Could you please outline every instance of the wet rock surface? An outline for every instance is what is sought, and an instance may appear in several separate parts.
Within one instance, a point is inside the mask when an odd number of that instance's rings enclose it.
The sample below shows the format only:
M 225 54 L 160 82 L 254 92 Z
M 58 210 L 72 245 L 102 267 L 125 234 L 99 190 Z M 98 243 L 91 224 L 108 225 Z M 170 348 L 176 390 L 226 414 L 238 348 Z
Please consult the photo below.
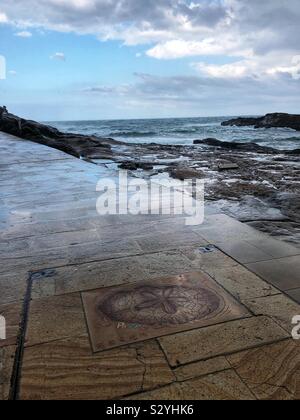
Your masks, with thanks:
M 136 172 L 135 175 L 147 179 L 165 179 L 166 176 L 180 180 L 195 178 L 203 179 L 205 183 L 205 192 L 206 204 L 217 211 L 221 211 L 243 222 L 248 223 L 260 230 L 300 247 L 300 168 L 299 151 L 281 151 L 267 147 L 263 147 L 256 144 L 223 142 L 216 139 L 198 140 L 194 146 L 170 146 L 154 144 L 131 144 L 114 149 L 114 159 L 121 161 L 128 156 L 134 162 L 151 161 L 154 170 Z
M 300 131 L 300 115 L 295 115 L 283 113 L 271 113 L 264 116 L 265 117 L 251 118 L 243 118 L 243 117 L 226 121 L 221 124 L 224 126 L 253 126 L 256 128 L 270 128 L 274 127 L 285 128 L 290 128 L 295 130 Z

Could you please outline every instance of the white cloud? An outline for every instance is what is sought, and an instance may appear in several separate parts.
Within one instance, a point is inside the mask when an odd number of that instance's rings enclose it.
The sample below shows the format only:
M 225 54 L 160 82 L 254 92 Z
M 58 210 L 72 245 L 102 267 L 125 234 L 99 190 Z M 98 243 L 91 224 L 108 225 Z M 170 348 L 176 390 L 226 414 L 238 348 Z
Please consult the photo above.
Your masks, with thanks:
M 17 71 L 13 70 L 9 70 L 9 72 L 8 73 L 13 76 L 17 75 Z
M 300 55 L 297 55 L 292 58 L 290 66 L 280 66 L 272 68 L 267 71 L 268 74 L 273 75 L 279 75 L 286 74 L 290 76 L 294 79 L 296 80 L 300 80 Z
M 22 31 L 15 33 L 15 36 L 23 38 L 28 38 L 32 37 L 32 33 L 28 31 Z
M 5 13 L 1 13 L 0 11 L 0 24 L 3 23 L 7 23 L 8 21 L 7 15 Z
M 211 37 L 200 41 L 173 40 L 158 44 L 146 52 L 148 56 L 158 59 L 174 59 L 191 56 L 221 55 L 228 54 L 234 54 L 237 52 L 241 53 L 241 47 L 237 39 L 224 38 L 222 43 L 218 42 L 215 38 Z
M 197 69 L 200 73 L 211 77 L 218 78 L 223 78 L 228 79 L 245 77 L 248 73 L 249 67 L 246 62 L 242 61 L 237 63 L 221 65 L 208 65 L 204 63 L 196 63 L 192 66 Z
M 57 52 L 53 55 L 49 57 L 54 60 L 65 61 L 66 59 L 66 57 L 64 53 L 61 52 Z

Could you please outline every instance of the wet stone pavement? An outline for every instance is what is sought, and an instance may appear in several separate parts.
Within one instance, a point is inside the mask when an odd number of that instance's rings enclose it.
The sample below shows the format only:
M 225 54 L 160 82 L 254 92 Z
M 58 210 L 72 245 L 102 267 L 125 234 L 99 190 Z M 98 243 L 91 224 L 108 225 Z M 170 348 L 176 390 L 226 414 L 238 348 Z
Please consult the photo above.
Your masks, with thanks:
M 0 314 L 6 318 L 6 340 L 0 340 L 0 399 L 197 399 L 300 399 L 300 342 L 292 338 L 292 318 L 300 313 L 300 250 L 270 237 L 225 215 L 207 208 L 204 224 L 197 226 L 186 226 L 184 217 L 178 215 L 98 216 L 96 209 L 96 184 L 101 177 L 116 179 L 117 175 L 112 169 L 78 160 L 56 150 L 0 133 Z

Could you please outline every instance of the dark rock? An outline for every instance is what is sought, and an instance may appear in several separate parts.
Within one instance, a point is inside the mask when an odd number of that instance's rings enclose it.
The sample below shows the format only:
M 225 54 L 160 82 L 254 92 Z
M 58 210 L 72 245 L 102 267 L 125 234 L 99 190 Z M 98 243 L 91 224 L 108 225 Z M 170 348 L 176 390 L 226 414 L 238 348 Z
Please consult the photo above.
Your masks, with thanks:
M 136 162 L 124 162 L 118 166 L 121 169 L 134 171 L 139 169 L 148 170 L 153 170 L 153 165 L 149 164 L 150 163 Z
M 230 142 L 222 141 L 212 138 L 207 138 L 209 139 L 200 140 L 196 140 L 195 139 L 194 144 L 198 145 L 200 144 L 205 145 L 222 148 L 233 150 L 239 150 L 249 152 L 261 153 L 276 154 L 281 153 L 277 150 L 269 147 L 261 146 L 255 143 L 244 143 Z
M 221 171 L 230 170 L 234 170 L 239 169 L 239 166 L 235 163 L 226 163 L 218 165 L 218 170 Z
M 208 139 L 198 140 L 194 140 L 193 144 L 196 145 L 200 144 L 204 144 L 205 141 L 205 144 L 214 145 L 219 145 L 219 143 L 220 141 L 215 138 L 206 138 Z
M 79 158 L 91 159 L 97 156 L 97 158 L 108 158 L 112 157 L 111 144 L 122 144 L 118 142 L 111 139 L 99 138 L 95 136 L 87 136 L 69 133 L 63 133 L 56 129 L 56 128 L 33 121 L 23 119 L 9 113 L 5 107 L 0 107 L 0 131 L 25 139 L 29 140 L 52 147 Z
M 204 176 L 203 172 L 193 169 L 185 167 L 178 167 L 176 168 L 169 168 L 169 173 L 172 178 L 181 180 L 182 181 L 189 179 L 192 179 L 203 178 Z
M 300 115 L 295 115 L 284 113 L 271 113 L 264 116 L 265 117 L 251 118 L 243 118 L 243 117 L 223 122 L 221 126 L 253 126 L 256 128 L 270 128 L 274 127 L 285 128 L 290 128 L 295 130 L 300 131 Z

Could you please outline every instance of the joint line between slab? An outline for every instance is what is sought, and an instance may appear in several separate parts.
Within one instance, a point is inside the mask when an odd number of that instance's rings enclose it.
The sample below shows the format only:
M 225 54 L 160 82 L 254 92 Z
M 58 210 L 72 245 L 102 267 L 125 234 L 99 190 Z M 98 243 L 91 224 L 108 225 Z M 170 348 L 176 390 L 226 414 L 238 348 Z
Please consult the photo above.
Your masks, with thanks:
M 28 317 L 30 306 L 31 297 L 33 280 L 32 273 L 29 273 L 29 277 L 27 280 L 27 289 L 24 298 L 20 324 L 18 337 L 17 340 L 17 347 L 15 355 L 10 387 L 9 400 L 18 400 L 19 396 L 20 384 L 21 372 L 22 368 L 26 335 L 28 322 Z

